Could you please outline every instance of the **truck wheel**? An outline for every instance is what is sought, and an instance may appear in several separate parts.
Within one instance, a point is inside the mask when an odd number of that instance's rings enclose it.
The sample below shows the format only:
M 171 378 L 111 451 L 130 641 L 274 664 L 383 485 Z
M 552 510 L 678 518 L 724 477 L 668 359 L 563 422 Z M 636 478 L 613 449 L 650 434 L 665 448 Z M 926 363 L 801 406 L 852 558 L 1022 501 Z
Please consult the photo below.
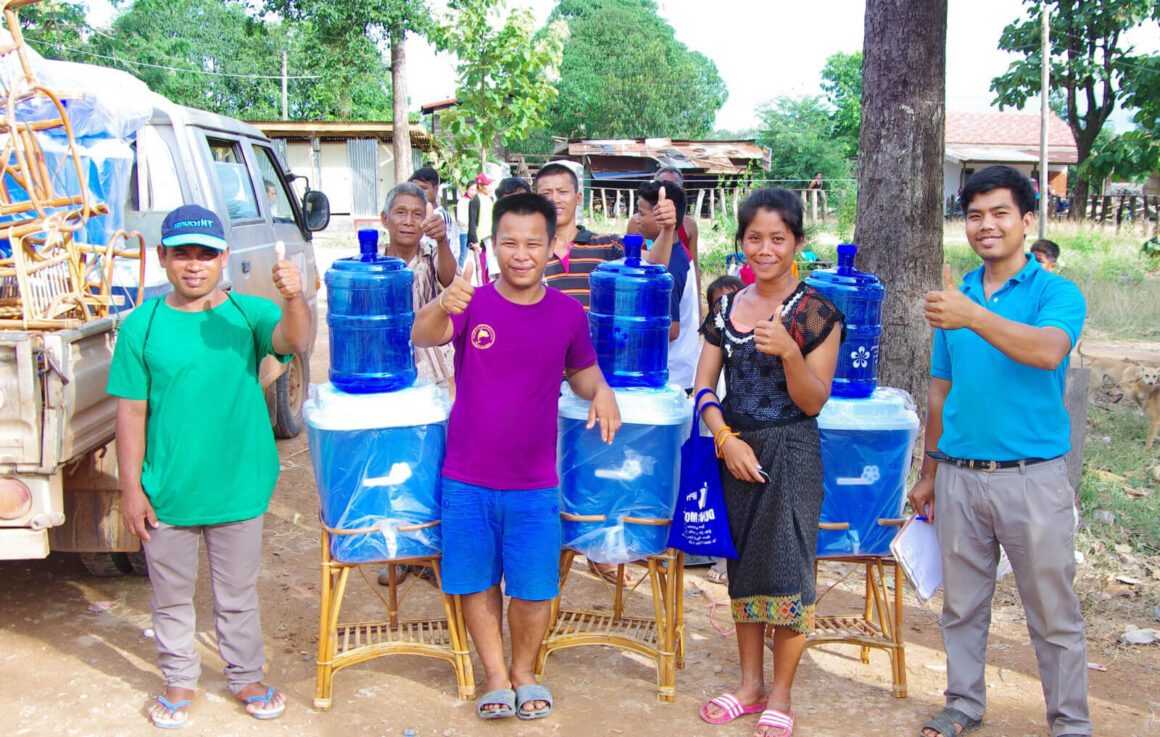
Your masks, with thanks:
M 127 555 L 133 574 L 141 576 L 148 576 L 148 566 L 146 556 L 143 550 L 133 553 L 128 553 Z
M 113 577 L 127 574 L 133 571 L 128 555 L 123 552 L 114 552 L 112 553 L 81 553 L 80 558 L 85 568 L 91 575 L 103 577 Z
M 306 355 L 296 353 L 288 365 L 286 372 L 276 381 L 277 416 L 274 430 L 276 438 L 287 439 L 296 437 L 303 429 L 303 407 L 309 382 L 309 370 Z

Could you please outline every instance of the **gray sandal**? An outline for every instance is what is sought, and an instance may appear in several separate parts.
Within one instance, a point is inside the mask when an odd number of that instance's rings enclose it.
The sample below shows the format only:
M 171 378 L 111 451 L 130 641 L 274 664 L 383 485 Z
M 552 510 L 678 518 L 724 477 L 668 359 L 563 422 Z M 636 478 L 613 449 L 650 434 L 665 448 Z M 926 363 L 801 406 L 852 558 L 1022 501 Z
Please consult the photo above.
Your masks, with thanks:
M 527 720 L 543 718 L 551 714 L 553 706 L 553 699 L 550 690 L 542 684 L 527 684 L 516 688 L 516 699 L 518 706 L 517 715 L 520 720 Z M 546 703 L 546 707 L 526 711 L 524 707 L 535 701 L 542 701 Z
M 483 695 L 477 700 L 477 714 L 479 718 L 487 720 L 505 718 L 509 718 L 516 715 L 516 692 L 510 689 L 498 689 Z M 487 706 L 498 706 L 501 708 L 486 709 Z
M 920 735 L 925 736 L 924 730 L 933 730 L 943 737 L 957 737 L 961 735 L 965 735 L 982 727 L 984 722 L 980 719 L 973 719 L 959 710 L 948 707 L 921 726 Z

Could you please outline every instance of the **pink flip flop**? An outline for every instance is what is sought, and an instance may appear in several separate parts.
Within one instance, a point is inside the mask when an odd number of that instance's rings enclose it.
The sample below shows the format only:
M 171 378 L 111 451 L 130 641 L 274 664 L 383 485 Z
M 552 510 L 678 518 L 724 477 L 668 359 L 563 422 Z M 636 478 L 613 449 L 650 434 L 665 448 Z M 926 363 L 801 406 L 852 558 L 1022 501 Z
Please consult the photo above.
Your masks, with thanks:
M 782 730 L 781 737 L 789 737 L 793 734 L 794 722 L 794 718 L 792 714 L 788 714 L 772 709 L 768 709 L 763 712 L 757 723 L 758 728 L 765 727 L 769 727 Z
M 710 724 L 718 725 L 730 722 L 742 716 L 762 711 L 766 709 L 766 701 L 746 706 L 742 705 L 734 695 L 726 693 L 707 702 L 700 710 L 700 716 L 702 720 Z M 709 705 L 715 705 L 724 712 L 716 717 L 708 717 L 706 710 Z

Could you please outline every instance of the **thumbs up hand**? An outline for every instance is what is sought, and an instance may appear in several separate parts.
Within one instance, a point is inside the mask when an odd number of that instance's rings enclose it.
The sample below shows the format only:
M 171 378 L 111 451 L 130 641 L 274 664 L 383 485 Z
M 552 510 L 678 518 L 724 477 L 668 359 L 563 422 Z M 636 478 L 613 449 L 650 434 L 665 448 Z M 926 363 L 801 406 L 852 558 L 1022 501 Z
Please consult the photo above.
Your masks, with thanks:
M 291 300 L 302 296 L 302 282 L 300 273 L 296 265 L 286 258 L 286 248 L 283 241 L 276 241 L 275 246 L 275 253 L 276 261 L 272 270 L 272 279 L 275 285 L 285 300 Z
M 441 215 L 435 213 L 432 203 L 427 203 L 426 210 L 426 216 L 420 226 L 422 231 L 425 236 L 430 238 L 438 244 L 445 244 L 447 240 L 446 223 Z
M 674 203 L 667 199 L 666 189 L 662 186 L 658 193 L 658 200 L 656 204 L 653 208 L 653 214 L 656 222 L 662 230 L 675 230 L 679 224 L 678 217 Z
M 932 327 L 947 330 L 972 327 L 980 310 L 986 309 L 977 304 L 961 291 L 951 272 L 950 265 L 944 265 L 943 274 L 943 289 L 928 292 L 925 297 L 924 315 Z
M 775 317 L 771 320 L 763 320 L 756 323 L 754 329 L 754 346 L 761 352 L 771 356 L 777 356 L 783 359 L 795 352 L 800 354 L 801 349 L 788 332 L 780 318 Z
M 470 282 L 474 271 L 474 264 L 470 259 L 461 274 L 456 276 L 452 283 L 445 288 L 438 299 L 440 307 L 449 315 L 455 315 L 462 314 L 467 308 L 473 296 L 475 288 Z

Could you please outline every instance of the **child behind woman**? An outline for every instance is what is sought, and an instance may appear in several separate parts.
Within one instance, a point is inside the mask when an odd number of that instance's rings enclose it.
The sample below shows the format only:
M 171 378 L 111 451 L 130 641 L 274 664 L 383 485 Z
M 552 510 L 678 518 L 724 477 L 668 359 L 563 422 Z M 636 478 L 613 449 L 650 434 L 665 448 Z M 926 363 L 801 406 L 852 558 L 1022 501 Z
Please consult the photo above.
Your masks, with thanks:
M 718 303 L 723 296 L 734 293 L 742 289 L 745 285 L 738 277 L 726 274 L 716 279 L 706 288 L 706 302 L 707 306 L 706 315 L 712 315 Z M 706 576 L 706 580 L 713 583 L 723 584 L 727 583 L 726 558 L 716 558 Z M 717 393 L 719 397 L 725 397 L 724 376 L 718 383 Z M 685 565 L 690 565 L 688 558 Z

